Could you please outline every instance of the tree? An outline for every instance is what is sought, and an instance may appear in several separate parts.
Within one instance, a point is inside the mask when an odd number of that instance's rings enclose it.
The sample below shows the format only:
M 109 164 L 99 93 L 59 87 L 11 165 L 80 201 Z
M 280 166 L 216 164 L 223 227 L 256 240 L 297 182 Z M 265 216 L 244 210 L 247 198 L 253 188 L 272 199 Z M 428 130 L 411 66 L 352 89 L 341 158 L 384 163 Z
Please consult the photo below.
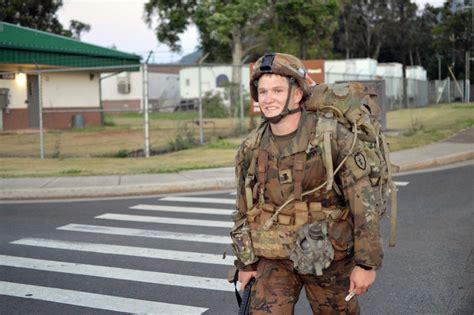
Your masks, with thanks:
M 180 51 L 179 34 L 184 32 L 187 26 L 192 22 L 197 26 L 200 33 L 203 47 L 215 53 L 214 58 L 218 56 L 217 51 L 209 48 L 213 45 L 231 52 L 233 70 L 232 75 L 232 85 L 230 93 L 231 99 L 231 105 L 236 115 L 238 87 L 234 85 L 239 83 L 241 78 L 240 67 L 243 57 L 256 47 L 262 44 L 258 42 L 258 27 L 265 15 L 265 0 L 230 0 L 214 1 L 208 0 L 198 1 L 194 0 L 185 1 L 149 0 L 145 5 L 145 19 L 150 28 L 156 18 L 159 24 L 155 29 L 159 41 L 166 44 L 174 51 Z
M 90 26 L 81 22 L 72 20 L 70 30 L 66 30 L 57 18 L 57 11 L 63 4 L 62 0 L 32 0 L 28 1 L 16 0 L 0 0 L 0 21 L 18 25 L 65 36 L 71 37 L 74 33 L 80 36 L 81 32 L 90 30 Z M 77 26 L 81 26 L 81 30 L 77 34 Z
M 365 0 L 346 0 L 342 2 L 342 11 L 339 20 L 339 27 L 334 37 L 336 52 L 344 52 L 346 58 L 359 57 L 378 59 L 380 51 L 384 44 L 385 40 L 385 28 L 389 12 L 387 5 L 386 0 L 375 1 Z
M 276 49 L 290 52 L 300 57 L 300 59 L 308 59 L 309 56 L 314 57 L 319 57 L 331 51 L 331 37 L 337 26 L 337 18 L 339 11 L 337 1 L 333 0 L 326 1 L 318 0 L 289 0 L 287 1 L 275 1 L 274 8 L 275 19 L 272 31 L 276 32 L 277 36 L 274 46 L 282 46 L 281 44 L 287 44 L 287 49 Z M 297 52 L 291 51 L 296 48 Z M 281 39 L 286 38 L 286 41 Z
M 457 77 L 464 79 L 465 74 L 463 70 L 466 62 L 465 57 L 467 52 L 468 54 L 473 44 L 472 37 L 472 15 L 470 6 L 454 7 L 450 1 L 446 1 L 443 8 L 439 8 L 437 12 L 437 17 L 439 22 L 433 29 L 433 34 L 435 35 L 434 46 L 441 56 L 445 64 L 451 66 Z
M 76 20 L 71 20 L 70 23 L 69 30 L 72 34 L 71 38 L 72 37 L 76 39 L 80 40 L 81 35 L 83 32 L 87 32 L 90 31 L 90 25 L 84 23 Z

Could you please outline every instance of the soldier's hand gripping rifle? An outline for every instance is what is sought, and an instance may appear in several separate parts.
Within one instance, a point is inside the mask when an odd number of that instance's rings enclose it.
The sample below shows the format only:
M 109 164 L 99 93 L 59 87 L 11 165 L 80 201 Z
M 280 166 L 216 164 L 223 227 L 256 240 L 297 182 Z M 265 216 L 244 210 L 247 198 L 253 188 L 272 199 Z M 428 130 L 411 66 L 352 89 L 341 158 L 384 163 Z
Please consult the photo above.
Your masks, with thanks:
M 238 274 L 238 270 L 234 269 L 236 270 L 231 270 L 230 274 L 234 274 L 228 278 L 229 282 L 234 283 L 236 297 L 239 308 L 239 310 L 238 315 L 247 315 L 249 314 L 250 306 L 250 297 L 251 289 L 256 280 L 255 278 L 252 278 L 246 285 L 243 292 L 242 296 L 240 295 L 238 289 L 237 291 Z
M 252 278 L 246 285 L 241 298 L 241 302 L 239 306 L 239 310 L 238 314 L 241 315 L 248 315 L 250 310 L 250 297 L 251 289 L 256 280 L 255 278 Z

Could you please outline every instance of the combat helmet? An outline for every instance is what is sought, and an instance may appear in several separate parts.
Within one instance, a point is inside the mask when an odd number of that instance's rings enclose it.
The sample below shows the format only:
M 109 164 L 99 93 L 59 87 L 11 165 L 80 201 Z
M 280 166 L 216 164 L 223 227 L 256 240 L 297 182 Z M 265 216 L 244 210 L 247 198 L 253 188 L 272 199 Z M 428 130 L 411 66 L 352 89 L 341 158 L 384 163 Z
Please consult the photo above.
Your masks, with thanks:
M 290 87 L 284 109 L 280 114 L 274 117 L 264 117 L 272 123 L 278 123 L 283 117 L 300 111 L 300 108 L 289 111 L 288 106 L 292 91 L 295 84 L 303 91 L 303 96 L 302 101 L 308 98 L 311 92 L 311 83 L 314 83 L 309 77 L 303 64 L 299 59 L 292 55 L 280 53 L 269 53 L 258 59 L 254 65 L 253 72 L 250 79 L 250 89 L 251 95 L 255 102 L 258 102 L 258 81 L 263 74 L 275 74 L 287 77 L 290 83 Z

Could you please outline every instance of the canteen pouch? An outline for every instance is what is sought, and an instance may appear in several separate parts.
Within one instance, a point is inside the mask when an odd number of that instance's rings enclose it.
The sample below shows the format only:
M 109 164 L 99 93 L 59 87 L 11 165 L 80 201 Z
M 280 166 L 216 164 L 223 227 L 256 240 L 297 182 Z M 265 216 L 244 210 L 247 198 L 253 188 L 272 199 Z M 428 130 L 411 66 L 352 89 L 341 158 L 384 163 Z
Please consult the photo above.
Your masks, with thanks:
M 235 211 L 232 215 L 232 219 L 234 222 L 234 226 L 230 233 L 231 238 L 233 242 L 232 245 L 234 253 L 237 258 L 242 264 L 246 266 L 256 262 L 258 259 L 254 253 L 250 231 L 250 228 L 245 215 L 239 211 Z

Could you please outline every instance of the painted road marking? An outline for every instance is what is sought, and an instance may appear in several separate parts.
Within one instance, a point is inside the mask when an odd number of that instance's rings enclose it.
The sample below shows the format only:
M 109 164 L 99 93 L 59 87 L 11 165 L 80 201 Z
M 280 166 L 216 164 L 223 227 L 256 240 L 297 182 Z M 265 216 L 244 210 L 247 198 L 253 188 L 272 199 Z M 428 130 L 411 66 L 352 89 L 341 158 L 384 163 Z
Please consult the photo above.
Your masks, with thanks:
M 233 286 L 225 279 L 221 279 L 157 272 L 120 268 L 95 265 L 36 259 L 3 255 L 0 255 L 0 265 L 18 268 L 24 268 L 45 271 L 98 277 L 123 280 L 142 282 L 157 284 L 203 289 L 222 291 L 234 291 Z
M 152 313 L 169 314 L 201 314 L 208 309 L 202 308 L 182 305 L 163 303 L 136 299 L 111 296 L 100 294 L 91 293 L 62 289 L 40 286 L 31 285 L 0 281 L 0 295 L 11 296 L 29 299 L 39 300 L 78 306 L 107 310 L 119 312 L 148 314 Z
M 410 182 L 404 181 L 394 181 L 395 185 L 398 186 L 407 186 L 409 183 Z
M 234 225 L 230 220 L 228 221 L 203 220 L 193 219 L 186 219 L 166 217 L 145 216 L 135 215 L 118 214 L 112 213 L 107 213 L 94 217 L 98 219 L 117 220 L 122 221 L 142 222 L 149 223 L 158 223 L 180 225 L 203 226 L 211 227 L 230 228 Z
M 207 264 L 228 265 L 233 265 L 234 256 L 227 256 L 226 259 L 222 259 L 222 255 L 209 254 L 203 253 L 181 251 L 165 250 L 160 249 L 136 247 L 106 244 L 79 242 L 74 242 L 37 238 L 26 238 L 11 242 L 11 244 L 23 245 L 56 249 L 70 250 L 106 254 L 120 255 L 151 258 L 158 259 L 172 260 L 190 262 L 194 262 Z
M 227 244 L 231 244 L 231 238 L 227 236 L 221 236 L 205 234 L 184 233 L 160 231 L 156 230 L 151 230 L 128 228 L 115 227 L 92 225 L 72 224 L 68 224 L 57 228 L 59 230 L 102 234 L 117 235 L 139 237 L 166 239 L 185 241 L 209 243 Z
M 185 213 L 211 214 L 220 215 L 231 215 L 234 210 L 222 209 L 203 208 L 195 207 L 172 206 L 154 205 L 139 204 L 128 209 L 140 210 L 161 211 Z
M 188 202 L 199 203 L 203 203 L 222 204 L 226 204 L 235 205 L 236 203 L 235 199 L 221 198 L 216 198 L 194 197 L 185 197 L 172 196 L 168 197 L 161 198 L 158 200 L 165 201 Z

